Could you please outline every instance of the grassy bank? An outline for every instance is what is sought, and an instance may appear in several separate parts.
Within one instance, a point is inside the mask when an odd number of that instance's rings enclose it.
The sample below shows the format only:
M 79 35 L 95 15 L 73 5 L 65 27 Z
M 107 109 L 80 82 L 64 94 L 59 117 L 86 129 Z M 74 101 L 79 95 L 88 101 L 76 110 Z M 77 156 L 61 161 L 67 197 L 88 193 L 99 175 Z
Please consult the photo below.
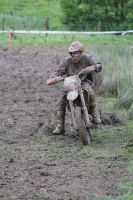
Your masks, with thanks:
M 133 121 L 127 121 L 129 122 L 125 125 L 120 125 L 119 127 L 114 125 L 112 126 L 108 125 L 98 129 L 95 129 L 94 136 L 94 142 L 93 140 L 94 149 L 90 148 L 86 149 L 84 147 L 84 154 L 85 152 L 87 156 L 88 154 L 89 153 L 93 152 L 92 154 L 98 157 L 99 156 L 103 158 L 108 158 L 109 155 L 121 155 L 123 161 L 128 163 L 127 168 L 127 172 L 129 176 L 125 177 L 118 185 L 117 187 L 119 191 L 119 195 L 117 197 L 117 195 L 113 197 L 112 195 L 99 195 L 99 197 L 92 199 L 95 200 L 133 200 L 133 184 L 132 180 L 133 174 L 133 161 L 132 157 L 133 153 L 133 147 L 132 143 L 133 143 L 132 135 Z M 114 109 L 114 103 L 118 100 L 114 98 L 102 98 L 97 101 L 103 101 L 101 109 L 106 113 L 110 113 L 113 112 L 117 114 L 121 119 L 126 120 L 128 115 L 125 108 L 125 110 L 118 110 Z M 97 145 L 98 141 L 102 141 L 103 144 L 105 142 L 107 146 L 104 149 L 100 148 L 96 150 L 96 147 L 95 142 Z M 100 144 L 99 147 L 103 146 L 104 145 Z M 114 166 L 116 161 L 117 160 L 114 160 Z

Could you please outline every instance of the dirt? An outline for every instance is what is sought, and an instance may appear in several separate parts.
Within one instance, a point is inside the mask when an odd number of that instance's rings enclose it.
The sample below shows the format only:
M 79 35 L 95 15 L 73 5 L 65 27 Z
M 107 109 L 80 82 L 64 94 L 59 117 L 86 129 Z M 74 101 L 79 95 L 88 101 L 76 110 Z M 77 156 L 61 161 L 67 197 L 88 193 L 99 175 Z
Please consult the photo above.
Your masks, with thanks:
M 110 127 L 105 125 L 105 119 L 103 125 L 97 127 L 94 131 L 90 147 L 86 148 L 82 146 L 81 141 L 75 134 L 71 124 L 69 113 L 66 116 L 66 134 L 63 136 L 56 136 L 52 135 L 52 131 L 55 126 L 55 120 L 58 96 L 61 90 L 61 83 L 51 87 L 46 85 L 46 80 L 54 69 L 58 66 L 63 57 L 67 55 L 66 49 L 56 49 L 52 47 L 47 48 L 31 47 L 0 47 L 0 120 L 1 124 L 0 129 L 0 199 L 3 200 L 41 200 L 45 199 L 54 200 L 78 200 L 95 199 L 102 196 L 109 197 L 115 197 L 122 194 L 118 186 L 123 179 L 128 176 L 127 169 L 127 162 L 120 152 L 124 145 L 124 136 L 123 129 L 114 128 L 110 134 L 106 134 Z M 123 135 L 119 141 L 115 140 L 115 130 L 118 134 L 118 136 Z

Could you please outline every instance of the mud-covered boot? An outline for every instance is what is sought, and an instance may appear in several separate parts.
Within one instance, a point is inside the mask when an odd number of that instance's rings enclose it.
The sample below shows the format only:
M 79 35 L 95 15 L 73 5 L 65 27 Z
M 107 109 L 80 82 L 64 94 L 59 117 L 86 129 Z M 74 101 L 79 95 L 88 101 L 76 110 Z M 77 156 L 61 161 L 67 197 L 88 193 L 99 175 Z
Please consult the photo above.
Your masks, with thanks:
M 57 114 L 57 125 L 54 131 L 53 130 L 53 134 L 57 135 L 61 135 L 65 133 L 64 123 L 65 117 L 65 110 L 61 110 L 63 111 L 58 111 Z
M 61 135 L 65 133 L 64 124 L 60 123 L 58 123 L 54 131 L 53 130 L 53 134 L 57 135 Z
M 92 117 L 92 121 L 96 124 L 100 124 L 101 122 L 101 120 L 96 109 L 96 105 L 94 105 L 90 107 L 90 113 Z

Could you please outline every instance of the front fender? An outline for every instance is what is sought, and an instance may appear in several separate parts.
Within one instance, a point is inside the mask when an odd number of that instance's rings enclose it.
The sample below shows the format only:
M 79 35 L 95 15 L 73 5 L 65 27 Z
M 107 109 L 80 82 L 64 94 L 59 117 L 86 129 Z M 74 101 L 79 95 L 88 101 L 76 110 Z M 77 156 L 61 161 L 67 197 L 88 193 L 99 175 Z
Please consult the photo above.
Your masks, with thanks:
M 74 101 L 78 96 L 78 90 L 79 89 L 68 92 L 67 97 L 68 100 Z

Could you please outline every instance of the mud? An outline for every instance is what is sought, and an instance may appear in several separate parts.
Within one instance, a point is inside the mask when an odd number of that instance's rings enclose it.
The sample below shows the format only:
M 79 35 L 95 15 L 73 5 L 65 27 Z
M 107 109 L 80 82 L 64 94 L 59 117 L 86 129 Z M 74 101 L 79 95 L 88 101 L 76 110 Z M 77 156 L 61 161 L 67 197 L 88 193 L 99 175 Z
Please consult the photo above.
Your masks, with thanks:
M 35 47 L 1 47 L 0 50 L 0 135 L 0 199 L 3 200 L 41 200 L 45 199 L 54 200 L 78 200 L 95 199 L 96 197 L 107 196 L 115 197 L 121 194 L 118 185 L 127 174 L 127 164 L 123 157 L 118 150 L 120 144 L 116 143 L 112 144 L 113 133 L 110 137 L 103 135 L 99 135 L 95 129 L 90 148 L 83 148 L 80 139 L 75 136 L 74 131 L 71 125 L 69 114 L 67 112 L 66 121 L 66 132 L 65 136 L 56 136 L 52 135 L 52 131 L 55 126 L 55 120 L 58 96 L 61 89 L 61 84 L 48 87 L 45 83 L 50 74 L 59 64 L 63 57 L 67 55 L 66 50 L 62 49 L 55 49 L 51 47 L 46 49 Z M 101 126 L 104 132 L 106 128 Z

